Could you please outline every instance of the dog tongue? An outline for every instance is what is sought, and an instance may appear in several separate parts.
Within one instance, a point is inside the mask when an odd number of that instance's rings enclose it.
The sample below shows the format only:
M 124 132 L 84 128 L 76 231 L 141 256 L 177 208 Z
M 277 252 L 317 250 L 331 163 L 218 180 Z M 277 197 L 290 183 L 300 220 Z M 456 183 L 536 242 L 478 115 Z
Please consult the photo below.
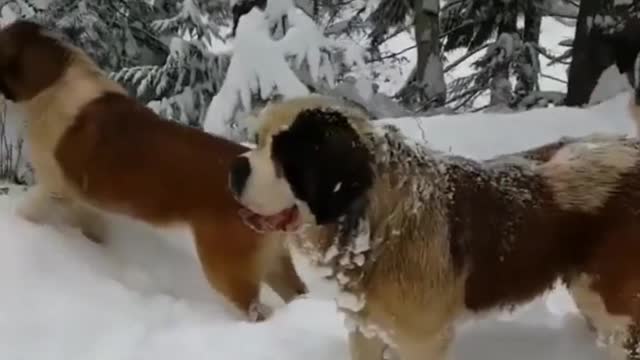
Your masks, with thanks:
M 246 224 L 258 232 L 268 232 L 282 230 L 282 231 L 286 230 L 291 223 L 295 221 L 296 209 L 294 205 L 294 207 L 286 209 L 276 214 L 268 216 L 263 216 L 255 213 L 247 209 L 240 209 L 239 214 Z

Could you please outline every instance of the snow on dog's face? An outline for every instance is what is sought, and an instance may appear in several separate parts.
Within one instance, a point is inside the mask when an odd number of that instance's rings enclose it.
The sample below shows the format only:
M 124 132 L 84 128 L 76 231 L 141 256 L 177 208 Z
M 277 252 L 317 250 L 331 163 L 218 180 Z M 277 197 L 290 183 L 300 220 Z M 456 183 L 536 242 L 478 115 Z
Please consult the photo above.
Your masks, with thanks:
M 303 222 L 324 225 L 337 221 L 371 186 L 374 181 L 369 150 L 364 146 L 358 133 L 351 124 L 347 115 L 338 109 L 324 106 L 294 106 L 304 104 L 299 99 L 275 105 L 296 111 L 269 111 L 263 119 L 258 148 L 240 156 L 233 164 L 230 173 L 230 188 L 234 195 L 246 209 L 243 216 L 249 224 L 261 231 L 278 230 L 295 231 Z

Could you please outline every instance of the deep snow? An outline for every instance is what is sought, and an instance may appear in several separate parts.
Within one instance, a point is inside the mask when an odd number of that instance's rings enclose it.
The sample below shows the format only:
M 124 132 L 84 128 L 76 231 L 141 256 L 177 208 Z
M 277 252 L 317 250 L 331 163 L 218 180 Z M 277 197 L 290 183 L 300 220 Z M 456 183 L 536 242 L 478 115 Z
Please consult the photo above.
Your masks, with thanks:
M 348 359 L 343 323 L 330 301 L 300 299 L 283 308 L 268 291 L 269 303 L 279 306 L 273 317 L 264 323 L 254 324 L 240 321 L 218 296 L 210 291 L 199 269 L 188 234 L 185 230 L 157 231 L 130 220 L 114 217 L 111 235 L 106 248 L 90 243 L 75 231 L 64 227 L 34 225 L 16 217 L 13 210 L 23 195 L 21 188 L 13 188 L 9 195 L 0 196 L 0 360 L 63 360 L 176 359 L 293 360 Z M 633 133 L 626 107 L 626 93 L 589 110 L 559 108 L 504 115 L 478 114 L 420 119 L 398 119 L 385 121 L 396 123 L 409 135 L 417 139 L 426 139 L 437 148 L 479 158 L 520 150 L 568 135 L 584 135 L 592 132 Z M 595 360 L 604 358 L 564 290 L 559 289 L 511 314 L 496 314 L 464 325 L 455 345 L 457 359 L 492 360 L 506 359 L 533 360 Z

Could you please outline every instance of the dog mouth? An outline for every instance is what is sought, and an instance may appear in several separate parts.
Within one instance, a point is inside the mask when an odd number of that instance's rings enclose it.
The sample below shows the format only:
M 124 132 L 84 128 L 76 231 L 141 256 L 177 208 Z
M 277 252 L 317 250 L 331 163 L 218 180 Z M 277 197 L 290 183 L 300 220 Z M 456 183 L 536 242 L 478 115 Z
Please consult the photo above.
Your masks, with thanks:
M 256 231 L 261 233 L 278 231 L 293 232 L 301 225 L 299 208 L 295 205 L 292 206 L 272 215 L 261 215 L 245 207 L 243 207 L 238 213 L 246 224 Z

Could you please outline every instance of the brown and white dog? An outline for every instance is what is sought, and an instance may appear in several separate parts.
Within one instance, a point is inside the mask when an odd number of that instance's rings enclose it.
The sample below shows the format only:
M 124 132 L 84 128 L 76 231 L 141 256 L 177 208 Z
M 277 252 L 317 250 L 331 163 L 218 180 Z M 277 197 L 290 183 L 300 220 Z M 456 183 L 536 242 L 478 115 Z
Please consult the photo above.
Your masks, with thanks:
M 289 230 L 289 242 L 296 268 L 306 268 L 301 274 L 313 295 L 316 283 L 325 285 L 350 323 L 350 347 L 353 360 L 382 359 L 387 346 L 403 360 L 446 359 L 456 323 L 470 316 L 520 305 L 546 292 L 560 279 L 566 284 L 587 320 L 609 341 L 612 359 L 639 359 L 640 319 L 640 140 L 611 136 L 568 139 L 517 154 L 480 162 L 437 152 L 423 145 L 410 143 L 393 127 L 374 128 L 363 114 L 318 95 L 270 104 L 260 114 L 259 147 L 239 157 L 231 168 L 230 187 L 247 212 L 245 220 L 260 230 Z
M 0 92 L 8 99 L 18 104 L 25 112 L 27 124 L 26 138 L 37 183 L 19 209 L 23 216 L 35 222 L 46 222 L 61 209 L 72 223 L 80 227 L 87 236 L 99 243 L 104 239 L 103 211 L 115 212 L 158 226 L 185 225 L 191 227 L 199 257 L 209 282 L 245 314 L 257 319 L 265 316 L 252 311 L 258 309 L 260 283 L 264 279 L 286 302 L 306 290 L 296 274 L 280 238 L 282 234 L 259 235 L 246 226 L 237 215 L 240 208 L 228 190 L 227 182 L 229 165 L 236 156 L 247 151 L 246 147 L 161 118 L 149 109 L 127 95 L 121 86 L 109 79 L 84 52 L 57 38 L 57 34 L 29 21 L 18 21 L 0 30 Z

